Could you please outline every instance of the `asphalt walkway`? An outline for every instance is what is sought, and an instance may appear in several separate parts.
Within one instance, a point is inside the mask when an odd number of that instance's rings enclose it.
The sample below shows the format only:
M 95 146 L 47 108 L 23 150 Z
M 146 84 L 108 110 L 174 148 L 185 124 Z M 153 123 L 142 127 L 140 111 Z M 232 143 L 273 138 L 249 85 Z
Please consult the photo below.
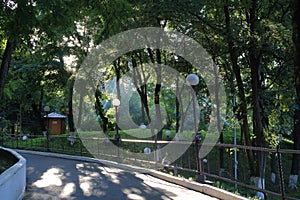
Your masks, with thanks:
M 180 200 L 184 199 L 193 200 L 210 200 L 217 199 L 189 189 L 159 179 L 146 174 L 139 173 L 106 166 L 102 164 L 96 163 L 38 155 L 26 153 L 20 153 L 27 161 L 27 185 L 24 200 L 55 200 L 66 199 L 70 200 L 77 199 L 85 199 L 89 200 L 93 199 L 114 200 L 135 199 L 142 200 L 147 199 L 160 200 Z

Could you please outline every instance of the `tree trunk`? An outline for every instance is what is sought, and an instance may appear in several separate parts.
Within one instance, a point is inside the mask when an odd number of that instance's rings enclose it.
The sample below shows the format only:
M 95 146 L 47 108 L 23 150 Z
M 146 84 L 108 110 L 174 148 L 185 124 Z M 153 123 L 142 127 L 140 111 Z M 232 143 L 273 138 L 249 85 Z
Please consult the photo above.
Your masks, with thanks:
M 140 94 L 141 108 L 141 125 L 144 124 L 142 125 L 148 124 L 147 122 L 144 103 L 143 102 L 143 98 Z M 147 94 L 147 86 L 148 85 L 144 84 L 140 86 L 140 90 L 141 94 Z M 143 62 L 142 55 L 138 53 L 135 55 L 137 56 L 140 63 L 142 65 Z M 137 67 L 137 63 L 135 59 L 132 56 L 132 60 L 134 67 Z M 139 80 L 142 81 L 140 80 L 141 76 L 139 76 Z M 134 81 L 137 82 L 137 80 Z M 145 75 L 144 73 L 143 75 Z
M 69 81 L 70 81 L 69 85 L 69 89 L 68 104 L 68 117 L 69 131 L 73 133 L 75 132 L 74 118 L 73 113 L 73 104 L 72 106 L 73 100 L 73 90 L 75 81 L 72 77 Z
M 157 139 L 160 140 L 162 140 L 162 120 L 160 104 L 160 95 L 159 97 L 161 90 L 161 68 L 160 64 L 162 63 L 161 60 L 161 53 L 159 49 L 156 49 L 156 53 L 155 51 L 156 56 L 156 60 L 158 64 L 158 66 L 154 67 L 156 74 L 156 82 L 154 94 L 154 100 L 156 116 L 156 120 L 153 120 L 154 123 L 155 121 L 155 126 L 154 126 L 157 130 L 158 131 L 157 135 Z M 149 57 L 152 63 L 155 63 L 155 58 L 153 53 L 151 49 L 149 48 L 147 48 L 147 52 L 149 53 Z
M 255 136 L 256 136 L 255 141 L 257 147 L 265 147 L 265 139 L 263 131 L 262 120 L 260 101 L 260 93 L 259 68 L 259 64 L 257 58 L 250 52 L 252 52 L 250 49 L 249 60 L 250 58 L 251 74 L 252 95 L 253 111 L 253 132 Z M 257 177 L 257 185 L 260 189 L 264 189 L 265 175 L 265 163 L 266 161 L 264 152 L 257 151 L 256 154 L 257 155 L 256 170 L 255 176 Z M 264 199 L 264 194 L 260 193 L 259 191 L 256 195 L 262 199 Z
M 77 129 L 80 130 L 82 119 L 83 104 L 83 96 L 80 92 L 79 96 L 80 94 L 79 105 L 79 110 L 77 124 Z
M 224 8 L 226 27 L 227 38 L 227 42 L 229 50 L 231 62 L 233 70 L 236 80 L 238 88 L 238 95 L 240 100 L 239 104 L 240 118 L 239 122 L 245 137 L 245 143 L 247 146 L 251 146 L 251 141 L 250 136 L 249 125 L 247 115 L 247 105 L 244 88 L 244 84 L 241 76 L 241 72 L 239 67 L 238 64 L 238 58 L 237 54 L 236 49 L 234 46 L 234 44 L 232 36 L 230 17 L 228 5 L 225 5 Z M 246 150 L 248 161 L 250 173 L 250 176 L 253 177 L 255 173 L 254 160 L 253 152 L 250 150 Z
M 220 136 L 219 140 L 222 145 L 224 142 L 223 134 L 221 124 L 220 111 L 220 107 L 219 90 L 219 85 L 220 85 L 219 81 L 219 77 L 218 70 L 216 65 L 214 65 L 214 69 L 215 83 L 214 87 L 215 89 L 215 98 L 216 110 L 217 126 L 218 134 L 219 132 Z M 219 153 L 220 165 L 220 169 L 219 173 L 221 177 L 222 176 L 224 171 L 224 149 L 225 148 L 221 147 Z M 215 55 L 213 55 L 213 60 L 215 63 Z
M 96 106 L 97 114 L 99 114 L 102 121 L 102 127 L 101 127 L 105 136 L 108 137 L 108 119 L 105 115 L 104 113 L 103 106 L 100 100 L 101 100 L 101 94 L 100 90 L 96 90 L 95 94 L 96 102 Z
M 0 101 L 1 101 L 4 89 L 7 76 L 9 69 L 10 64 L 12 55 L 14 50 L 15 44 L 15 42 L 10 39 L 8 39 L 3 56 L 0 71 Z
M 299 151 L 300 147 L 300 1 L 298 0 L 292 0 L 291 9 L 292 7 L 292 17 L 293 33 L 294 55 L 294 76 L 296 92 L 296 103 L 297 107 L 295 110 L 294 119 L 295 123 L 294 124 L 293 136 L 294 142 L 294 149 Z M 299 155 L 295 154 L 293 154 L 292 164 L 290 177 L 289 182 L 289 187 L 293 189 L 295 189 L 297 186 L 299 170 L 299 159 L 300 161 Z
M 156 144 L 157 139 L 155 134 L 153 125 L 152 124 L 152 119 L 150 113 L 148 102 L 148 96 L 146 86 L 144 92 L 139 86 L 147 83 L 145 75 L 142 71 L 141 74 L 138 70 L 137 65 L 137 63 L 133 56 L 132 58 L 133 72 L 133 77 L 134 83 L 137 89 L 138 94 L 140 95 L 141 100 L 144 107 L 148 122 L 148 125 L 151 132 L 153 142 L 154 141 L 156 142 L 153 144 L 154 154 L 154 160 L 157 161 L 158 157 L 156 153 L 157 147 L 157 142 Z M 144 75 L 144 80 L 142 80 L 142 75 Z
M 120 84 L 121 72 L 120 67 L 121 69 L 120 64 L 120 59 L 118 59 L 115 63 L 114 61 L 114 65 L 116 77 L 116 84 L 117 98 L 120 102 L 121 104 L 121 97 Z M 116 131 L 117 134 L 119 129 L 120 129 L 118 124 L 119 120 L 118 120 L 119 118 L 118 109 L 116 109 L 116 117 L 115 128 L 118 129 L 114 131 Z M 119 138 L 121 136 L 119 135 L 115 135 L 115 137 Z
M 180 103 L 178 97 L 179 99 L 179 79 L 177 79 L 176 82 L 176 101 L 175 99 L 176 103 L 175 101 L 176 105 L 176 133 L 180 132 L 179 131 L 180 123 Z
M 144 87 L 137 87 L 144 84 L 141 83 L 146 83 L 146 80 L 142 81 L 142 75 L 144 75 L 144 73 L 142 71 L 141 74 L 138 70 L 137 65 L 137 63 L 133 56 L 132 58 L 133 72 L 133 77 L 134 83 L 137 89 L 137 91 L 141 99 L 142 105 L 144 107 L 147 118 L 148 123 L 151 131 L 152 139 L 155 140 L 156 140 L 153 127 L 151 124 L 152 121 L 149 108 L 148 102 L 147 89 L 146 84 L 143 91 L 142 88 Z M 143 77 L 144 79 L 147 77 Z M 156 148 L 155 146 L 154 148 Z
M 142 100 L 142 98 L 140 95 L 141 103 L 141 120 L 142 124 L 146 125 L 144 124 L 146 124 L 146 120 L 144 119 L 146 119 L 145 115 L 146 117 L 145 111 L 145 107 Z M 141 90 L 143 94 L 147 93 L 147 87 L 146 85 L 142 85 L 141 88 Z
M 161 65 L 160 67 L 161 61 L 161 53 L 159 49 L 157 49 L 156 52 L 157 61 L 158 65 L 155 69 L 156 73 L 156 84 L 155 89 L 154 100 L 156 115 L 156 127 L 158 131 L 157 135 L 157 139 L 160 140 L 162 140 L 162 131 L 163 127 L 161 111 L 160 102 L 161 84 L 162 80 L 161 73 Z
M 292 161 L 291 171 L 289 179 L 289 183 L 288 187 L 292 189 L 296 189 L 297 187 L 299 171 L 299 163 L 300 159 L 299 158 L 299 154 L 293 154 Z M 296 150 L 300 150 L 300 110 L 298 107 L 296 110 L 295 108 L 294 120 L 293 139 L 294 143 L 293 148 Z
M 250 38 L 249 53 L 249 66 L 251 69 L 251 83 L 252 93 L 253 115 L 253 132 L 256 137 L 255 139 L 255 143 L 257 147 L 265 147 L 265 139 L 263 131 L 262 118 L 261 95 L 261 88 L 260 57 L 260 53 L 257 48 L 257 42 L 254 35 L 256 31 L 257 18 L 256 14 L 257 6 L 257 0 L 252 0 L 251 7 L 249 11 L 249 24 L 251 36 Z M 256 154 L 257 158 L 256 167 L 256 174 L 255 172 L 256 180 L 255 184 L 258 188 L 263 189 L 265 188 L 265 170 L 266 160 L 264 152 L 257 151 Z M 262 192 L 257 192 L 257 196 L 264 200 L 265 196 Z

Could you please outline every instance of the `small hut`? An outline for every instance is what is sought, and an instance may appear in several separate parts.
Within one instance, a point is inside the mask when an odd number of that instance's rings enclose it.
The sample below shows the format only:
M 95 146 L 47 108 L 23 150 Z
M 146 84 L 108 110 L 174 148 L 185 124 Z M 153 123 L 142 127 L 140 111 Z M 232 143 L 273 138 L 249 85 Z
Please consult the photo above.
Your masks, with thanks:
M 67 116 L 59 114 L 57 113 L 53 112 L 46 115 L 44 117 L 46 120 L 46 127 L 48 128 L 50 135 L 54 135 L 66 133 L 66 120 Z

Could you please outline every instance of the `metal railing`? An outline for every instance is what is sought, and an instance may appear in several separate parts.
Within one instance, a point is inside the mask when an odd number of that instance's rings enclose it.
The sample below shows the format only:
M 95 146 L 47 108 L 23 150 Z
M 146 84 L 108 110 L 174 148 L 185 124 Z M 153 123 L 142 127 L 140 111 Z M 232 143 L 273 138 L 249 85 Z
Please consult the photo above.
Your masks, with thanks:
M 289 190 L 287 186 L 291 164 L 291 158 L 294 153 L 300 155 L 300 150 L 269 148 L 265 148 L 241 145 L 223 144 L 201 144 L 204 146 L 213 146 L 212 150 L 205 158 L 201 160 L 203 167 L 203 173 L 210 181 L 214 182 L 217 187 L 219 184 L 228 183 L 232 192 L 237 191 L 236 185 L 240 187 L 242 195 L 255 195 L 254 191 L 263 193 L 268 195 L 268 199 L 276 198 L 295 200 L 300 199 L 300 193 L 295 190 Z M 16 134 L 12 135 L 10 134 L 0 133 L 0 146 L 17 149 L 23 149 L 39 151 L 48 151 L 76 155 L 96 157 L 109 160 L 132 164 L 138 164 L 147 167 L 155 166 L 160 168 L 167 173 L 171 173 L 178 176 L 190 177 L 194 178 L 198 174 L 196 159 L 197 152 L 193 142 L 188 149 L 182 153 L 182 156 L 175 161 L 171 163 L 162 162 L 157 160 L 149 154 L 144 154 L 143 153 L 146 147 L 150 147 L 156 155 L 156 146 L 162 147 L 169 144 L 183 145 L 190 144 L 190 142 L 178 141 L 162 141 L 144 140 L 122 139 L 118 140 L 110 139 L 109 143 L 107 138 L 66 136 L 56 135 L 50 135 L 48 138 L 43 135 L 30 135 L 24 136 Z M 246 155 L 247 150 L 266 153 L 266 176 L 264 189 L 255 187 L 250 179 L 248 163 Z M 238 176 L 236 181 L 234 177 L 234 158 L 233 151 L 236 150 L 238 155 Z M 225 165 L 222 170 L 222 174 L 220 177 L 220 149 L 223 149 L 224 155 Z M 271 171 L 271 166 L 277 163 L 280 154 L 284 162 L 281 168 L 277 166 L 275 171 Z M 276 173 L 279 181 L 273 183 L 270 177 L 272 172 Z M 130 152 L 139 153 L 144 155 L 139 157 L 131 156 Z M 86 143 L 92 144 L 95 147 L 91 149 L 86 148 Z M 112 143 L 118 148 L 110 148 Z M 283 186 L 284 190 L 280 190 Z M 283 193 L 277 191 L 285 191 Z M 282 176 L 282 181 L 279 180 Z

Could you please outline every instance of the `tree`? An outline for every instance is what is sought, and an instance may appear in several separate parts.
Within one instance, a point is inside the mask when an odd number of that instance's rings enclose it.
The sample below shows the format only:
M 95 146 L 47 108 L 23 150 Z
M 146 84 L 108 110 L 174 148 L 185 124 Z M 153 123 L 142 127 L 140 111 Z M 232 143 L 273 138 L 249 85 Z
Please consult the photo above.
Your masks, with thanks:
M 234 75 L 235 75 L 236 82 L 238 89 L 238 96 L 240 100 L 239 103 L 239 112 L 240 112 L 239 116 L 240 120 L 239 120 L 242 131 L 245 135 L 245 143 L 247 146 L 251 146 L 251 144 L 249 126 L 247 110 L 247 103 L 245 93 L 245 88 L 244 83 L 242 79 L 241 72 L 240 68 L 238 64 L 238 54 L 236 46 L 235 48 L 234 40 L 232 34 L 232 26 L 230 17 L 228 1 L 224 6 L 225 21 L 226 29 L 226 34 L 228 49 L 230 55 L 230 59 Z M 248 164 L 249 164 L 250 174 L 251 177 L 254 176 L 255 171 L 254 166 L 254 162 L 253 153 L 251 150 L 247 150 Z
M 262 54 L 260 50 L 257 49 L 257 42 L 258 42 L 256 34 L 259 34 L 258 29 L 258 22 L 257 18 L 258 8 L 258 2 L 255 0 L 251 0 L 251 6 L 247 14 L 248 18 L 248 22 L 249 30 L 251 35 L 249 39 L 249 48 L 248 52 L 249 60 L 249 66 L 251 70 L 251 82 L 252 94 L 253 116 L 253 132 L 256 137 L 255 142 L 256 146 L 261 147 L 265 147 L 265 139 L 262 122 L 262 106 L 261 85 L 262 81 L 261 66 L 261 58 Z M 256 171 L 255 175 L 258 180 L 255 180 L 257 187 L 264 189 L 265 185 L 264 186 L 265 180 L 265 164 L 266 160 L 264 152 L 257 152 L 256 165 Z M 258 192 L 258 196 L 264 199 L 264 195 Z
M 250 146 L 265 147 L 274 145 L 272 140 L 280 133 L 289 137 L 293 125 L 294 149 L 299 149 L 300 112 L 299 31 L 299 2 L 292 0 L 292 10 L 287 0 L 257 1 L 259 0 L 233 1 L 184 0 L 176 1 L 165 0 L 160 3 L 128 0 L 112 1 L 64 1 L 58 0 L 48 1 L 44 0 L 33 3 L 23 0 L 19 0 L 17 5 L 10 5 L 15 1 L 2 1 L 0 27 L 1 41 L 0 52 L 3 56 L 0 71 L 0 88 L 1 110 L 6 112 L 10 119 L 15 120 L 20 108 L 29 110 L 29 106 L 42 119 L 42 108 L 44 104 L 53 103 L 52 96 L 58 96 L 60 92 L 62 97 L 56 107 L 68 107 L 69 113 L 70 131 L 75 131 L 76 125 L 73 121 L 73 96 L 74 78 L 82 62 L 87 56 L 90 50 L 112 35 L 135 27 L 155 26 L 178 31 L 191 37 L 200 43 L 212 56 L 221 76 L 226 77 L 224 80 L 227 91 L 227 98 L 228 107 L 232 98 L 236 97 L 238 106 L 234 112 L 238 118 L 245 145 Z M 180 108 L 180 87 L 176 85 L 176 100 L 171 98 L 162 98 L 161 94 L 165 94 L 160 67 L 154 68 L 155 77 L 154 84 L 146 85 L 147 79 L 141 66 L 146 63 L 170 65 L 183 76 L 195 72 L 195 68 L 182 58 L 162 50 L 145 47 L 122 56 L 106 68 L 107 72 L 99 82 L 113 80 L 115 75 L 118 81 L 129 69 L 133 68 L 134 82 L 138 87 L 135 99 L 139 98 L 142 103 L 135 111 L 141 109 L 141 114 L 135 116 L 136 122 L 149 123 L 156 121 L 160 129 L 163 125 L 162 112 L 165 107 L 169 115 L 168 124 L 176 124 L 176 132 L 182 131 L 178 121 L 185 119 L 184 108 Z M 263 183 L 266 155 L 257 151 L 247 150 L 249 177 L 255 177 Z M 103 105 L 105 94 L 97 90 L 95 96 L 96 113 L 100 116 L 104 132 L 108 131 L 109 119 Z M 299 171 L 299 156 L 294 155 L 291 169 L 290 186 L 295 188 Z M 200 92 L 205 97 L 209 96 L 204 82 L 195 88 L 200 103 Z M 84 99 L 82 94 L 77 102 L 79 106 L 77 129 L 80 126 Z M 290 13 L 293 17 L 293 39 L 294 51 L 292 54 L 290 36 L 292 31 Z M 77 59 L 68 67 L 64 59 L 71 55 Z M 152 129 L 153 140 L 163 138 L 160 130 L 155 138 L 154 125 Z M 155 116 L 151 115 L 151 107 L 155 104 Z M 120 99 L 120 85 L 117 83 L 117 95 Z M 294 59 L 294 68 L 290 68 L 292 56 Z M 225 163 L 220 161 L 220 172 Z M 224 153 L 220 150 L 220 160 Z M 221 134 L 220 142 L 225 141 Z M 172 118 L 174 107 L 176 115 Z M 30 98 L 30 103 L 23 101 Z M 202 123 L 200 128 L 206 128 Z M 62 82 L 59 86 L 55 82 Z M 294 118 L 295 124 L 290 122 Z M 228 108 L 227 112 L 233 113 Z
M 95 95 L 96 99 L 96 103 L 95 108 L 98 115 L 99 113 L 101 120 L 101 122 L 100 123 L 102 127 L 103 132 L 106 137 L 108 137 L 108 125 L 109 121 L 106 115 L 105 114 L 105 109 L 104 111 L 102 102 L 104 99 L 102 95 L 103 95 L 101 91 L 102 90 L 97 89 Z
M 2 16 L 0 20 L 0 27 L 3 31 L 1 33 L 5 39 L 6 43 L 5 51 L 4 51 L 1 63 L 0 72 L 0 102 L 2 97 L 4 88 L 6 81 L 7 76 L 13 53 L 17 45 L 20 45 L 23 41 L 28 39 L 29 34 L 30 34 L 35 23 L 34 7 L 32 3 L 25 0 L 21 0 L 16 3 L 12 1 L 2 1 L 0 9 L 2 10 Z
M 294 80 L 296 92 L 296 107 L 294 115 L 294 126 L 293 130 L 294 148 L 296 150 L 300 150 L 300 1 L 296 0 L 292 0 L 291 5 L 292 19 L 293 31 L 293 35 L 292 40 L 293 38 L 294 54 Z M 299 155 L 295 154 L 293 154 L 292 164 L 289 182 L 289 187 L 295 189 L 293 188 L 297 188 L 298 177 L 299 171 Z
M 15 42 L 13 41 L 8 40 L 6 46 L 3 56 L 1 64 L 0 73 L 0 101 L 2 96 L 5 84 L 9 68 L 11 61 L 12 54 L 14 50 L 15 46 Z

